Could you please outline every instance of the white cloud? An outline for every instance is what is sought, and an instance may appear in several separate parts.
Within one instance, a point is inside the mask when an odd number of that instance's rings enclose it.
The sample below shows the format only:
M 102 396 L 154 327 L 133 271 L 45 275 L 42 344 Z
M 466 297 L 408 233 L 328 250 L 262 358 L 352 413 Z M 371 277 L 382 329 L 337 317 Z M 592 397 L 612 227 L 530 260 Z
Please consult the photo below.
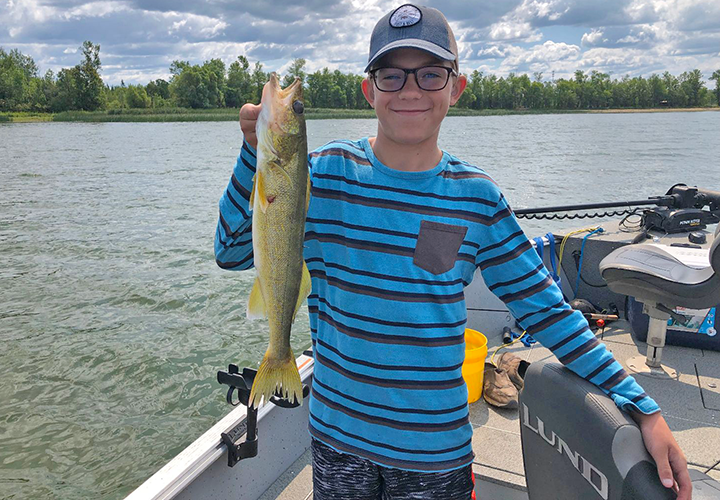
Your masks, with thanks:
M 123 2 L 111 1 L 99 1 L 95 2 L 91 2 L 60 13 L 61 17 L 66 19 L 90 17 L 100 17 L 107 16 L 113 13 L 130 10 Z
M 59 9 L 42 5 L 38 0 L 8 0 L 6 4 L 8 17 L 18 23 L 33 22 L 42 23 L 56 16 Z
M 222 20 L 210 17 L 184 13 L 170 12 L 161 15 L 172 23 L 168 30 L 168 34 L 179 36 L 192 33 L 203 38 L 214 38 L 223 32 L 229 25 Z
M 603 30 L 599 29 L 594 29 L 589 33 L 584 33 L 582 37 L 581 42 L 582 46 L 593 46 L 603 41 L 607 41 L 607 39 L 603 37 Z
M 229 64 L 243 53 L 253 63 L 260 59 L 266 71 L 284 69 L 294 57 L 305 57 L 310 72 L 326 67 L 360 74 L 366 61 L 370 34 L 377 20 L 396 5 L 379 0 L 279 0 L 274 10 L 263 0 L 232 2 L 200 0 L 109 0 L 0 0 L 0 46 L 7 50 L 16 48 L 33 57 L 42 71 L 72 66 L 79 62 L 77 47 L 86 39 L 102 45 L 103 76 L 108 83 L 143 83 L 166 74 L 173 59 L 187 60 L 194 64 L 217 57 Z M 426 0 L 445 12 L 458 39 L 461 67 L 504 75 L 508 72 L 556 72 L 556 76 L 571 75 L 575 69 L 596 69 L 618 75 L 668 71 L 677 74 L 699 67 L 707 76 L 720 66 L 720 0 L 472 0 Z
M 505 59 L 505 63 L 509 66 L 518 66 L 535 62 L 549 62 L 567 59 L 576 60 L 580 54 L 581 50 L 579 46 L 563 43 L 556 43 L 551 41 L 547 41 L 541 45 L 536 45 L 528 49 L 524 49 L 516 47 L 510 50 L 510 55 Z
M 521 40 L 530 43 L 538 41 L 542 39 L 542 35 L 539 31 L 532 28 L 529 23 L 525 22 L 507 21 L 502 21 L 491 25 L 489 32 L 489 39 L 496 41 L 506 41 Z
M 599 67 L 603 68 L 610 67 L 633 68 L 640 67 L 647 64 L 647 55 L 645 51 L 635 49 L 615 48 L 595 48 L 587 51 L 583 54 L 582 60 L 583 66 L 590 67 Z
M 476 55 L 479 58 L 486 59 L 491 58 L 500 58 L 505 57 L 509 49 L 505 48 L 501 48 L 497 46 L 492 46 L 490 47 L 484 48 L 478 51 Z

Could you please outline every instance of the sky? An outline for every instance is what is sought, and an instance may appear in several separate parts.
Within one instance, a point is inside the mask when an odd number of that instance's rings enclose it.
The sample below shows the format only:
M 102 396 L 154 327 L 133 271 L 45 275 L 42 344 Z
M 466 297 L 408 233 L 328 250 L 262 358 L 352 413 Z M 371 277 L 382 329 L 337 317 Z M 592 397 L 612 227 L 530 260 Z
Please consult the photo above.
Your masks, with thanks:
M 147 83 L 157 78 L 170 79 L 169 65 L 176 59 L 196 64 L 218 57 L 228 65 L 243 54 L 253 64 L 260 60 L 265 71 L 285 72 L 294 58 L 306 58 L 308 73 L 325 67 L 361 75 L 368 57 L 369 39 L 374 25 L 383 15 L 404 3 L 373 0 L 112 0 L 0 0 L 0 46 L 6 50 L 16 49 L 33 57 L 41 73 L 79 64 L 82 54 L 80 47 L 85 39 L 100 45 L 101 75 L 108 85 Z M 644 76 L 668 71 L 674 75 L 700 68 L 706 81 L 720 66 L 720 0 L 427 0 L 421 4 L 438 8 L 445 14 L 457 38 L 461 72 L 468 74 L 475 70 L 498 75 L 542 73 L 542 80 L 572 76 L 576 70 L 609 72 L 612 78 Z

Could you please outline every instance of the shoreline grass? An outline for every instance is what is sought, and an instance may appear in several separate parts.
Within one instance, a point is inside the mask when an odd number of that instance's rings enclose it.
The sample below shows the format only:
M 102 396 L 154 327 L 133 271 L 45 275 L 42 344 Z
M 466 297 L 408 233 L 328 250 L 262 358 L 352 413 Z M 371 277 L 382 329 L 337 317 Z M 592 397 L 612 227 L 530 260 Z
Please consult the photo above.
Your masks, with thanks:
M 0 123 L 65 122 L 183 122 L 206 121 L 238 121 L 239 109 L 234 108 L 201 109 L 179 108 L 156 108 L 154 109 L 123 109 L 91 112 L 83 111 L 69 111 L 58 113 L 20 112 L 0 112 Z M 720 106 L 706 108 L 616 108 L 583 110 L 529 109 L 492 109 L 476 110 L 461 108 L 450 108 L 448 116 L 488 116 L 560 114 L 597 113 L 642 113 L 720 111 Z M 306 119 L 371 119 L 375 117 L 374 110 L 306 108 Z

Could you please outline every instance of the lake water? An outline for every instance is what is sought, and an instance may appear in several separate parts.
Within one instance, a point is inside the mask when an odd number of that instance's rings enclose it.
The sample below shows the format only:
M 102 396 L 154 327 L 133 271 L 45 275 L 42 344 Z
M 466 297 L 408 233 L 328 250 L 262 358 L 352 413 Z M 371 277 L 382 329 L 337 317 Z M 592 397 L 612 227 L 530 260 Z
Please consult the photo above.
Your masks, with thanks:
M 237 123 L 83 124 L 0 124 L 0 498 L 122 498 L 230 410 L 214 374 L 231 363 L 256 366 L 266 348 L 265 323 L 245 320 L 245 303 L 255 272 L 224 272 L 215 265 L 212 246 L 219 198 L 227 183 L 242 139 Z M 720 191 L 720 112 L 545 115 L 447 118 L 440 137 L 441 147 L 487 170 L 501 185 L 514 208 L 638 199 L 663 194 L 678 181 Z M 375 134 L 374 120 L 308 121 L 309 145 L 313 149 L 335 138 L 356 138 Z M 293 346 L 297 354 L 310 344 L 307 314 L 303 309 L 294 328 Z M 531 237 L 566 226 L 558 222 L 521 222 Z

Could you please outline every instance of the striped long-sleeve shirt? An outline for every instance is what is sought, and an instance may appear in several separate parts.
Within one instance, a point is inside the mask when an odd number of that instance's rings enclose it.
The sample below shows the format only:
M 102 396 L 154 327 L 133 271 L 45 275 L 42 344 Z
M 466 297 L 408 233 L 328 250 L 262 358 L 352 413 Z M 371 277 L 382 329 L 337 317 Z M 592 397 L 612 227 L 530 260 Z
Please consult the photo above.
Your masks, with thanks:
M 501 191 L 485 171 L 444 152 L 440 163 L 430 171 L 401 172 L 380 163 L 366 138 L 356 142 L 336 140 L 309 154 L 312 196 L 307 217 L 304 256 L 312 278 L 312 292 L 308 299 L 315 362 L 313 388 L 309 403 L 311 436 L 340 451 L 358 455 L 381 465 L 416 471 L 445 471 L 468 465 L 473 459 L 466 387 L 461 375 L 467 317 L 463 291 L 479 267 L 488 288 L 501 298 L 521 325 L 572 371 L 601 387 L 623 409 L 651 413 L 660 410 L 591 332 L 582 314 L 570 308 L 518 224 Z M 217 264 L 226 269 L 247 269 L 253 266 L 249 196 L 256 164 L 255 151 L 245 142 L 229 185 L 222 198 L 215 243 Z

